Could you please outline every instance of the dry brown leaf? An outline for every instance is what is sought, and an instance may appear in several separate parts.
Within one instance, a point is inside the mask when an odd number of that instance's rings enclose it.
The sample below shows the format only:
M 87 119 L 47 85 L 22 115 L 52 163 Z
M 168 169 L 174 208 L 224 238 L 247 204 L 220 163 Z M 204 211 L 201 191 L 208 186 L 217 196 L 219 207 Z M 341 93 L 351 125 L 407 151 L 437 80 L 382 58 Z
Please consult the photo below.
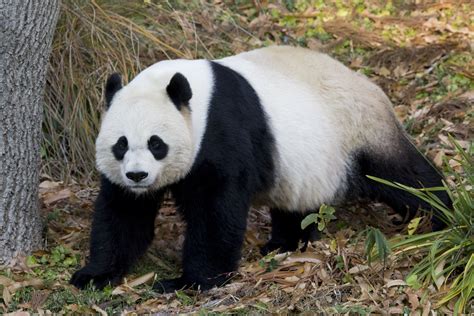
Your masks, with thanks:
M 448 163 L 452 169 L 459 173 L 462 172 L 462 166 L 458 159 L 458 158 L 456 159 L 450 159 L 448 162 Z
M 289 286 L 285 286 L 287 287 L 283 287 L 282 290 L 286 293 L 293 293 L 295 289 L 293 288 L 295 287 Z
M 26 256 L 24 255 L 19 255 L 10 260 L 9 264 L 8 262 L 8 267 L 10 267 L 12 272 L 25 273 L 29 274 L 33 274 L 33 272 L 26 262 Z
M 295 283 L 299 281 L 301 279 L 296 276 L 288 276 L 290 277 L 285 277 L 284 279 L 285 281 Z
M 112 295 L 121 295 L 121 294 L 133 292 L 134 288 L 135 287 L 139 285 L 143 284 L 149 281 L 154 278 L 155 274 L 154 272 L 150 272 L 135 279 L 128 283 L 126 279 L 125 278 L 125 283 L 118 286 L 112 291 Z
M 48 298 L 51 292 L 50 290 L 44 290 L 42 291 L 35 291 L 32 293 L 32 297 L 29 303 L 31 305 L 31 309 L 34 310 L 38 310 L 45 302 Z
M 326 282 L 330 280 L 330 277 L 326 269 L 324 268 L 326 267 L 321 267 L 317 274 L 322 281 Z
M 384 286 L 388 288 L 396 286 L 405 286 L 407 285 L 405 281 L 403 280 L 391 280 L 387 282 Z
M 434 280 L 436 285 L 438 289 L 441 289 L 441 287 L 443 284 L 446 278 L 445 277 L 441 272 L 443 271 L 446 261 L 447 260 L 442 260 L 436 267 L 434 271 L 434 275 L 437 276 L 435 280 Z
M 364 265 L 358 265 L 354 266 L 347 271 L 351 274 L 356 274 L 364 271 L 370 268 L 368 267 L 370 266 Z
M 44 283 L 44 280 L 40 279 L 31 279 L 27 280 L 18 282 L 15 282 L 6 287 L 11 294 L 15 293 L 18 289 L 25 287 L 32 286 L 32 287 L 39 288 L 43 287 Z
M 324 46 L 321 41 L 314 38 L 310 38 L 309 40 L 308 38 L 307 44 L 308 48 L 309 48 L 316 51 L 320 51 L 322 50 Z
M 304 263 L 308 262 L 312 263 L 319 264 L 324 260 L 324 257 L 316 253 L 312 252 L 306 252 L 302 253 L 297 253 L 293 254 L 284 260 L 282 264 L 299 263 Z
M 408 295 L 408 300 L 411 306 L 411 310 L 413 311 L 417 310 L 420 305 L 419 300 L 419 298 L 417 294 L 413 292 L 409 289 L 406 291 L 407 297 Z
M 441 141 L 444 144 L 450 147 L 452 146 L 451 142 L 450 142 L 448 137 L 442 134 L 439 134 L 438 137 Z
M 4 287 L 9 285 L 14 282 L 13 280 L 2 275 L 0 275 L 0 285 L 4 286 Z
M 404 122 L 408 115 L 409 111 L 409 107 L 405 105 L 398 105 L 394 107 L 394 110 L 397 117 L 400 121 Z
M 433 159 L 433 163 L 434 162 L 436 166 L 441 167 L 443 164 L 443 158 L 445 157 L 445 153 L 444 150 L 439 150 Z
M 55 192 L 48 193 L 44 195 L 43 202 L 47 205 L 49 205 L 58 201 L 70 198 L 73 194 L 69 188 L 65 188 L 65 189 Z
M 424 305 L 423 304 L 423 309 L 422 316 L 428 316 L 430 314 L 431 308 L 431 302 L 428 300 L 427 299 Z M 434 313 L 433 314 L 434 316 Z
M 92 304 L 92 309 L 94 310 L 103 316 L 107 316 L 108 315 L 106 311 L 105 311 L 95 304 L 93 306 Z
M 155 275 L 155 273 L 154 272 L 150 272 L 137 278 L 127 283 L 129 285 L 127 286 L 134 287 L 143 284 L 153 279 Z
M 385 67 L 382 67 L 375 71 L 380 75 L 386 77 L 387 77 L 391 74 L 390 70 Z
M 8 287 L 4 287 L 3 290 L 2 298 L 6 306 L 10 306 L 9 305 L 11 301 L 11 294 L 8 289 Z
M 20 311 L 11 312 L 13 313 L 7 313 L 3 315 L 5 316 L 29 316 L 30 314 L 29 312 L 18 310 Z
M 404 314 L 404 310 L 403 307 L 398 307 L 399 306 L 395 307 L 390 307 L 387 312 L 388 312 L 389 315 L 393 315 L 395 314 L 402 315 Z
M 361 292 L 362 292 L 360 298 L 359 296 L 359 300 L 368 300 L 370 299 L 369 290 L 370 292 L 369 285 L 369 284 L 365 282 L 364 278 L 358 277 L 356 275 L 355 279 L 357 280 L 357 283 L 360 288 Z
M 39 184 L 39 188 L 45 190 L 50 190 L 58 188 L 62 183 L 63 182 L 58 182 L 47 180 L 45 180 Z

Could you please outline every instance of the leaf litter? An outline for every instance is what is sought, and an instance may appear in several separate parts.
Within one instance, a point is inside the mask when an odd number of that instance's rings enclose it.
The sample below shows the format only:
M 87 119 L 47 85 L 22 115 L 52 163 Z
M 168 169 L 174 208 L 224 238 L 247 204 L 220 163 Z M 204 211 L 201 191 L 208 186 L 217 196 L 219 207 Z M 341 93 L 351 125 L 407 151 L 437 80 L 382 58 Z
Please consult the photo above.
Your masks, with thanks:
M 27 257 L 19 256 L 0 270 L 0 285 L 2 292 L 0 311 L 19 315 L 25 311 L 43 314 L 52 312 L 109 314 L 156 313 L 269 313 L 319 311 L 331 313 L 366 313 L 427 315 L 432 313 L 443 289 L 443 280 L 439 278 L 427 296 L 416 279 L 405 279 L 418 257 L 390 253 L 385 264 L 380 261 L 366 262 L 363 230 L 368 226 L 376 227 L 389 237 L 402 233 L 426 231 L 428 221 L 420 215 L 410 226 L 395 224 L 404 220 L 380 203 L 356 203 L 338 207 L 335 214 L 338 220 L 330 222 L 322 239 L 309 244 L 306 252 L 271 254 L 262 258 L 258 251 L 270 235 L 270 219 L 266 209 L 251 209 L 240 267 L 228 285 L 202 293 L 188 290 L 164 295 L 155 294 L 150 288 L 155 280 L 179 274 L 180 258 L 184 227 L 171 200 L 163 204 L 156 222 L 156 237 L 153 245 L 122 285 L 99 292 L 89 290 L 81 292 L 67 284 L 71 274 L 86 261 L 90 224 L 97 187 L 53 180 L 52 176 L 44 175 L 40 187 L 41 212 L 46 223 L 44 248 Z M 195 57 L 215 57 L 243 51 L 266 43 L 302 45 L 328 52 L 354 69 L 367 75 L 381 86 L 394 103 L 396 114 L 414 137 L 416 145 L 440 166 L 443 159 L 447 159 L 452 167 L 457 168 L 455 151 L 447 140 L 448 132 L 466 149 L 473 138 L 473 92 L 474 64 L 472 53 L 473 28 L 470 3 L 466 1 L 419 4 L 382 5 L 378 2 L 368 1 L 364 4 L 344 5 L 337 1 L 311 5 L 306 3 L 289 1 L 284 2 L 251 1 L 229 6 L 220 1 L 202 2 L 199 10 L 188 10 L 178 3 L 170 15 L 158 14 L 155 18 L 160 25 L 179 24 L 179 29 L 165 28 L 158 32 L 167 35 L 174 32 L 174 37 L 164 37 L 160 55 Z M 218 48 L 225 40 L 229 45 L 224 52 Z M 450 313 L 451 304 L 438 312 Z M 168 52 L 166 46 L 179 49 Z M 147 7 L 153 14 L 155 7 Z M 120 15 L 113 18 L 122 21 Z

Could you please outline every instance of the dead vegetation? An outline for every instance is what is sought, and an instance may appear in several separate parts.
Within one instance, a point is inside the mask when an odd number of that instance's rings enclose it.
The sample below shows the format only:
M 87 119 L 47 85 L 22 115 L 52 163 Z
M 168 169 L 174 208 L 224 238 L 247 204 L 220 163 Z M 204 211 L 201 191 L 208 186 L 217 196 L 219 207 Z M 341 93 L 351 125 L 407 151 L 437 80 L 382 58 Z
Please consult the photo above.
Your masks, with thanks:
M 402 314 L 427 315 L 431 312 L 453 313 L 454 301 L 441 307 L 436 304 L 446 290 L 433 287 L 415 289 L 407 284 L 406 277 L 413 266 L 424 254 L 392 254 L 385 265 L 378 261 L 368 264 L 365 255 L 363 229 L 368 225 L 379 228 L 389 237 L 406 232 L 406 227 L 392 224 L 397 216 L 383 205 L 349 205 L 338 208 L 336 218 L 321 240 L 312 244 L 306 252 L 260 257 L 258 249 L 267 240 L 270 230 L 268 213 L 263 210 L 252 210 L 239 272 L 227 286 L 204 293 L 181 291 L 174 294 L 158 295 L 149 290 L 154 278 L 178 274 L 183 228 L 171 202 L 162 208 L 156 223 L 157 240 L 124 285 L 99 292 L 88 290 L 81 293 L 67 284 L 72 272 L 86 260 L 91 213 L 96 192 L 94 166 L 94 142 L 102 106 L 102 86 L 108 74 L 117 70 L 129 79 L 149 64 L 165 58 L 217 58 L 263 45 L 276 44 L 302 45 L 328 52 L 355 70 L 367 75 L 381 86 L 394 103 L 395 111 L 420 148 L 441 168 L 445 159 L 451 167 L 462 173 L 455 151 L 447 136 L 449 132 L 466 150 L 473 139 L 474 76 L 472 6 L 467 0 L 419 3 L 415 1 L 236 1 L 189 2 L 176 0 L 164 3 L 160 1 L 64 1 L 50 65 L 46 98 L 43 150 L 43 178 L 40 195 L 45 223 L 45 248 L 28 257 L 20 257 L 0 271 L 0 284 L 3 288 L 0 312 L 18 311 L 76 313 L 228 313 L 245 314 L 302 312 Z M 454 184 L 455 179 L 448 177 L 448 183 Z

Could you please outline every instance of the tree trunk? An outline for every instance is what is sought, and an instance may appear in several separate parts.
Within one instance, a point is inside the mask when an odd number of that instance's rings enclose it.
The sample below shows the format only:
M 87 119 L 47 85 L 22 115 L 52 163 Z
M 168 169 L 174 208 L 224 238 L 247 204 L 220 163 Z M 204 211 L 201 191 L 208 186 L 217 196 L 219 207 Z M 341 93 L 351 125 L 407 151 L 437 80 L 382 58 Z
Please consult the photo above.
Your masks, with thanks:
M 46 73 L 53 35 L 59 12 L 59 0 L 0 0 L 0 264 L 4 264 L 18 254 L 31 252 L 41 246 L 41 238 L 42 226 L 39 211 L 38 192 L 43 96 Z

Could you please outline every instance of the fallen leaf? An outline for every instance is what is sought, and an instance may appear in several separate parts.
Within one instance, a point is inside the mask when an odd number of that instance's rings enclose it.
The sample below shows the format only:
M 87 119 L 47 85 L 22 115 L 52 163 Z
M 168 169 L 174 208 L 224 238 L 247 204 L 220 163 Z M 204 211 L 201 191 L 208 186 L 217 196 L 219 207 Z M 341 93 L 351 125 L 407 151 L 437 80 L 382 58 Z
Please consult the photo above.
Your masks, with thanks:
M 4 287 L 3 290 L 2 298 L 6 306 L 9 306 L 11 301 L 11 294 L 8 289 L 8 287 Z
M 391 74 L 390 70 L 385 67 L 380 67 L 382 68 L 378 69 L 377 73 L 382 76 L 387 77 Z
M 285 281 L 292 282 L 296 283 L 297 282 L 301 279 L 296 276 L 291 276 L 289 277 L 284 278 Z
M 9 292 L 12 294 L 16 292 L 19 289 L 25 287 L 31 286 L 37 288 L 41 288 L 44 284 L 44 280 L 40 279 L 29 279 L 29 280 L 17 282 L 15 282 L 11 284 L 7 287 Z
M 408 290 L 406 294 L 407 294 L 408 298 L 408 300 L 411 306 L 411 310 L 413 311 L 417 310 L 420 305 L 418 296 L 417 294 L 412 292 L 413 291 Z
M 445 153 L 444 150 L 440 150 L 435 156 L 433 159 L 433 161 L 437 167 L 442 167 L 443 165 L 443 158 L 445 157 Z
M 69 188 L 65 188 L 65 189 L 59 191 L 45 194 L 43 201 L 46 205 L 49 205 L 58 201 L 65 199 L 67 199 L 72 196 L 72 193 L 70 189 Z
M 284 260 L 282 264 L 286 264 L 298 262 L 305 263 L 305 262 L 316 263 L 320 263 L 323 261 L 324 257 L 315 253 L 305 252 L 301 253 L 293 254 Z
M 92 304 L 92 309 L 96 311 L 102 315 L 102 316 L 106 316 L 108 315 L 107 312 L 102 309 L 98 306 L 94 304 L 93 306 Z
M 40 189 L 49 190 L 57 188 L 61 185 L 61 182 L 49 181 L 51 180 L 45 180 L 39 184 L 39 187 Z
M 441 272 L 443 271 L 446 261 L 447 260 L 442 260 L 436 267 L 433 274 L 434 280 L 436 285 L 438 289 L 441 289 L 441 287 L 443 284 L 446 278 L 445 277 Z
M 7 286 L 14 282 L 14 281 L 4 276 L 0 275 L 0 285 L 5 286 Z
M 351 274 L 356 274 L 364 271 L 370 268 L 369 267 L 368 265 L 360 265 L 362 264 L 354 266 L 347 271 Z
M 397 279 L 399 280 L 392 280 L 388 281 L 385 285 L 385 287 L 389 288 L 395 286 L 405 286 L 408 284 L 403 280 Z
M 155 272 L 151 272 L 137 278 L 132 281 L 127 283 L 129 285 L 127 286 L 134 287 L 143 284 L 153 279 L 155 275 Z

